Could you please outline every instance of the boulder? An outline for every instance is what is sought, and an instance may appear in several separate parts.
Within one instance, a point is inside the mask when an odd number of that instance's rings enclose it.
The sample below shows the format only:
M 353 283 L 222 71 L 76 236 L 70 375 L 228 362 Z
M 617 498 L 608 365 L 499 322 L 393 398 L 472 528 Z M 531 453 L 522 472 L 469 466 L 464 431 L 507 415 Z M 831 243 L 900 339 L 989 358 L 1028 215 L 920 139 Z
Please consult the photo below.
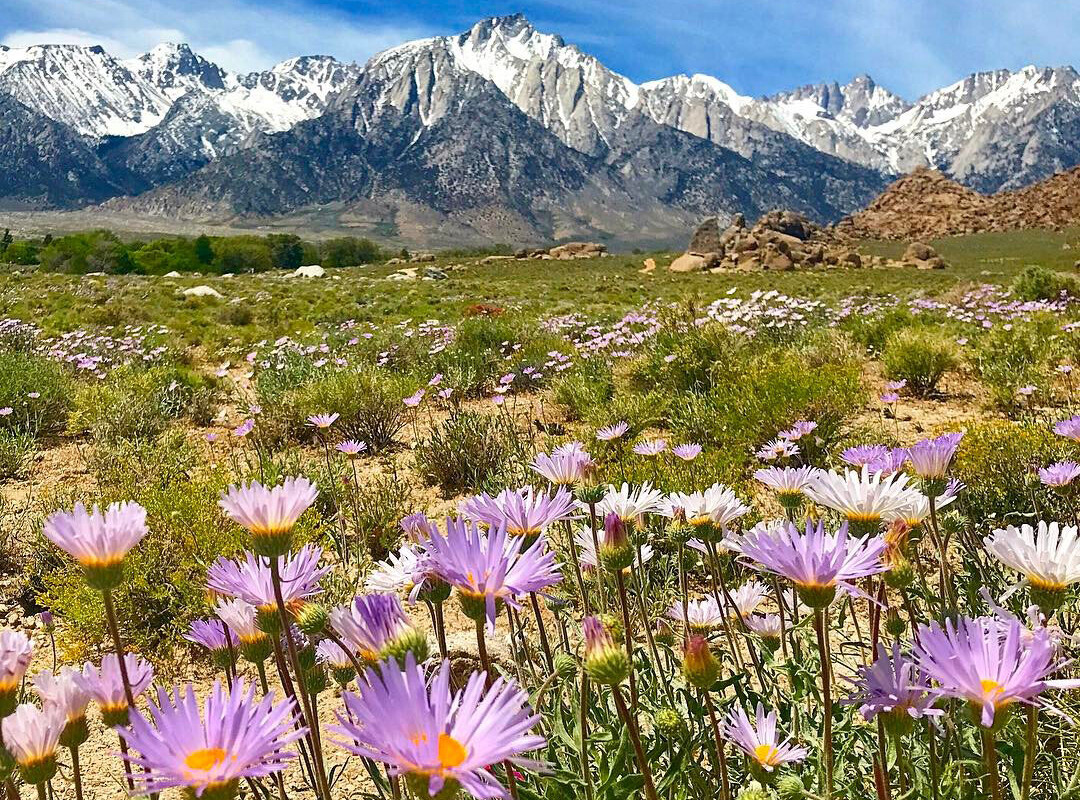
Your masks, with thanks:
M 552 258 L 565 260 L 572 259 L 601 257 L 606 251 L 606 245 L 590 242 L 570 242 L 550 248 L 547 252 Z
M 700 223 L 693 235 L 688 248 L 688 252 L 701 254 L 722 251 L 721 236 L 718 217 L 709 217 Z
M 862 268 L 862 259 L 859 253 L 854 251 L 846 251 L 841 254 L 839 258 L 839 264 L 857 268 Z
M 656 268 L 656 261 L 652 258 L 647 258 L 643 263 L 643 268 L 638 271 L 641 273 L 646 274 L 650 274 L 654 272 Z
M 321 278 L 326 276 L 326 270 L 319 265 L 310 265 L 306 266 L 303 266 L 297 269 L 292 273 L 292 277 L 315 278 Z
M 431 253 L 419 253 L 411 256 L 409 260 L 410 263 L 427 263 L 436 261 L 436 256 Z
M 221 298 L 224 296 L 213 288 L 206 285 L 200 285 L 184 290 L 183 295 L 186 297 L 206 297 Z
M 917 269 L 924 270 L 930 270 L 943 269 L 947 266 L 944 260 L 941 256 L 936 255 L 931 258 L 920 261 L 916 263 Z
M 775 250 L 766 253 L 765 259 L 762 266 L 765 269 L 773 271 L 790 271 L 794 269 L 795 265 L 791 258 L 785 253 L 779 250 Z
M 690 253 L 685 253 L 672 261 L 668 268 L 671 272 L 695 272 L 702 271 L 705 267 L 705 260 L 702 256 Z
M 167 278 L 178 278 L 182 277 L 181 273 L 177 271 L 173 270 L 163 275 L 162 277 Z
M 445 280 L 449 277 L 446 271 L 433 267 L 427 267 L 424 271 L 423 278 L 426 280 Z
M 913 241 L 907 246 L 902 259 L 910 262 L 927 261 L 939 255 L 931 246 L 918 241 Z
M 405 260 L 399 257 L 394 257 L 385 262 L 387 266 L 399 265 L 405 263 Z
M 479 263 L 482 264 L 490 264 L 504 261 L 515 260 L 515 256 L 503 255 L 490 255 L 481 259 Z
M 811 238 L 821 228 L 798 212 L 777 210 L 769 212 L 761 217 L 754 226 L 754 231 L 767 230 L 791 236 L 801 241 L 805 241 Z

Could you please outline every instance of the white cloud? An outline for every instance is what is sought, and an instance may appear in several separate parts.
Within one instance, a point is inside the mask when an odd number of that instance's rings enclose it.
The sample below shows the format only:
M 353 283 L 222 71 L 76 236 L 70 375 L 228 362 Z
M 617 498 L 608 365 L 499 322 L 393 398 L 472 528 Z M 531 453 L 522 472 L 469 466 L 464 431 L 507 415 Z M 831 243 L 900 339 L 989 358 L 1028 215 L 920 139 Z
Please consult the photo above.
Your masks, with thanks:
M 430 33 L 426 27 L 415 23 L 366 22 L 337 12 L 310 7 L 297 2 L 262 3 L 257 0 L 189 0 L 183 3 L 161 0 L 7 0 L 0 25 L 9 24 L 15 29 L 6 31 L 0 26 L 0 41 L 10 46 L 44 43 L 100 44 L 113 55 L 127 57 L 144 52 L 162 41 L 185 42 L 206 57 L 229 69 L 240 71 L 264 69 L 284 59 L 300 55 L 327 54 L 349 61 L 364 61 L 375 52 Z

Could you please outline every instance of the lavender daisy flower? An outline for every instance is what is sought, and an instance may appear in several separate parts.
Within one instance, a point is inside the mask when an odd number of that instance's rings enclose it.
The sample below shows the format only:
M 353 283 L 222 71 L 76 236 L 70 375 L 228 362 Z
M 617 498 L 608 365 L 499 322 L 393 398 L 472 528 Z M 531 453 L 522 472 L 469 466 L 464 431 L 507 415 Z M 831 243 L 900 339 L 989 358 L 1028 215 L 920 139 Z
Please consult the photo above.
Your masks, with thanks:
M 852 593 L 860 594 L 853 583 L 856 579 L 883 572 L 887 568 L 882 559 L 886 546 L 884 538 L 878 535 L 855 539 L 849 538 L 847 525 L 843 524 L 836 534 L 826 533 L 823 523 L 808 522 L 803 534 L 791 523 L 770 528 L 755 528 L 745 535 L 740 543 L 742 554 L 764 570 L 785 577 L 793 582 L 802 601 L 812 608 L 823 608 L 831 603 L 839 586 Z
M 418 576 L 422 581 L 423 573 L 420 562 L 423 551 L 405 542 L 397 553 L 390 552 L 387 559 L 377 563 L 374 570 L 368 575 L 365 585 L 366 590 L 371 593 L 383 593 L 410 592 L 416 584 Z
M 627 433 L 629 429 L 629 425 L 625 422 L 621 421 L 612 425 L 603 427 L 597 430 L 596 435 L 597 440 L 605 442 L 613 441 L 619 439 Z
M 790 441 L 796 441 L 812 433 L 817 427 L 817 423 L 812 421 L 804 420 L 800 420 L 794 423 L 792 427 L 779 433 L 778 438 Z
M 80 688 L 91 695 L 101 708 L 103 719 L 108 726 L 122 725 L 127 723 L 129 712 L 128 702 L 118 657 L 111 653 L 103 657 L 100 667 L 87 662 L 82 671 L 75 679 Z M 145 660 L 133 653 L 126 653 L 124 657 L 126 671 L 131 684 L 131 691 L 134 698 L 141 696 L 150 685 L 154 677 L 153 667 Z
M 627 523 L 635 523 L 646 513 L 659 513 L 664 507 L 664 493 L 653 488 L 647 480 L 637 490 L 624 483 L 617 489 L 612 485 L 608 485 L 606 494 L 596 505 L 596 512 L 601 519 L 612 513 L 617 514 L 620 519 Z
M 899 394 L 895 392 L 885 392 L 880 395 L 880 401 L 886 405 L 892 405 L 898 402 L 900 398 Z
M 1072 418 L 1058 422 L 1054 427 L 1054 432 L 1062 436 L 1076 441 L 1080 441 L 1080 416 L 1074 416 Z
M 847 464 L 858 469 L 867 466 L 871 466 L 882 461 L 890 453 L 890 448 L 883 445 L 859 445 L 845 449 L 841 454 L 841 459 Z
M 213 654 L 228 650 L 230 641 L 225 624 L 219 619 L 200 619 L 192 622 L 187 633 L 184 638 L 189 641 L 205 648 Z
M 894 643 L 890 652 L 879 642 L 877 649 L 877 658 L 871 666 L 861 668 L 855 694 L 846 702 L 859 705 L 859 710 L 865 720 L 870 721 L 880 714 L 884 715 L 886 729 L 895 735 L 903 735 L 909 732 L 914 719 L 942 715 L 942 711 L 932 707 L 938 695 L 927 690 L 929 679 L 914 663 L 902 654 L 899 643 Z
M 659 512 L 663 515 L 672 519 L 680 510 L 687 524 L 693 528 L 696 536 L 707 541 L 719 541 L 727 529 L 737 520 L 749 513 L 751 509 L 740 500 L 732 489 L 717 482 L 704 491 L 687 494 L 677 492 L 669 494 Z
M 1055 646 L 1048 632 L 1044 628 L 1029 634 L 1019 622 L 982 617 L 975 619 L 963 618 L 955 626 L 950 619 L 944 629 L 937 623 L 921 627 L 914 648 L 915 661 L 941 688 L 943 694 L 967 701 L 983 727 L 992 727 L 998 712 L 1017 702 L 1050 709 L 1041 695 L 1049 689 L 1068 689 L 1080 687 L 1080 680 L 1047 680 L 1048 676 L 1066 665 L 1055 660 Z
M 286 478 L 282 485 L 268 488 L 257 482 L 232 487 L 220 498 L 219 505 L 232 520 L 251 532 L 255 550 L 259 555 L 274 557 L 286 554 L 291 547 L 291 532 L 300 516 L 314 503 L 318 495 L 317 489 L 306 477 Z
M 1060 525 L 1056 522 L 1039 521 L 1037 527 L 1026 524 L 994 530 L 984 541 L 984 546 L 998 561 L 1023 574 L 1031 589 L 1032 599 L 1048 617 L 1064 602 L 1067 587 L 1080 581 L 1080 532 L 1076 526 Z
M 639 442 L 633 446 L 632 451 L 638 455 L 650 457 L 659 455 L 667 450 L 667 442 L 663 439 L 651 439 Z
M 942 481 L 946 478 L 947 472 L 957 449 L 963 437 L 964 433 L 948 433 L 935 438 L 923 440 L 907 449 L 908 460 L 915 474 L 925 481 Z
M 328 414 L 325 413 L 312 415 L 307 418 L 307 422 L 309 426 L 319 429 L 327 429 L 333 425 L 339 417 L 338 413 Z
M 32 659 L 33 649 L 29 638 L 21 632 L 4 628 L 0 633 L 0 716 L 11 713 L 17 704 L 18 691 Z
M 770 650 L 775 651 L 780 645 L 780 639 L 783 633 L 784 627 L 779 614 L 750 614 L 744 618 L 744 623 L 749 630 L 760 637 Z
M 778 502 L 785 508 L 797 508 L 802 504 L 805 494 L 805 489 L 813 480 L 817 471 L 814 467 L 805 466 L 801 467 L 771 467 L 759 469 L 754 473 L 755 479 L 773 490 L 776 494 Z
M 704 633 L 722 626 L 724 621 L 724 614 L 713 596 L 698 600 L 688 600 L 686 611 L 686 618 L 692 631 L 699 633 Z M 684 620 L 682 602 L 677 602 L 667 611 L 667 617 L 680 622 Z
M 447 519 L 445 537 L 437 532 L 432 535 L 428 547 L 430 567 L 435 574 L 458 590 L 464 612 L 473 620 L 487 619 L 488 629 L 493 631 L 498 604 L 505 601 L 517 609 L 516 597 L 533 592 L 538 592 L 562 580 L 553 555 L 542 535 L 525 551 L 523 537 L 509 537 L 503 525 L 491 528 L 486 536 L 477 526 L 460 519 Z
M 202 714 L 192 686 L 177 687 L 172 695 L 160 688 L 147 717 L 137 712 L 132 715 L 129 729 L 125 733 L 131 746 L 139 755 L 128 755 L 126 761 L 146 768 L 136 776 L 138 794 L 156 793 L 171 787 L 184 787 L 195 797 L 229 798 L 234 796 L 242 778 L 266 777 L 282 770 L 296 754 L 286 748 L 307 733 L 305 728 L 296 729 L 294 705 L 291 699 L 275 704 L 273 692 L 257 700 L 254 687 L 238 679 L 227 692 L 216 680 Z
M 258 626 L 257 608 L 239 599 L 219 600 L 215 609 L 217 615 L 227 626 L 230 633 L 238 640 L 240 653 L 250 662 L 258 664 L 269 658 L 272 650 L 272 643 L 268 635 Z
M 95 505 L 89 513 L 83 504 L 77 503 L 72 512 L 56 512 L 45 521 L 43 532 L 48 539 L 76 559 L 83 568 L 88 584 L 93 588 L 104 591 L 114 588 L 122 581 L 124 557 L 147 534 L 146 509 L 136 503 L 110 504 L 103 513 Z
M 538 454 L 530 465 L 534 471 L 556 486 L 572 486 L 584 481 L 594 464 L 588 453 L 582 451 L 557 455 Z
M 819 471 L 813 482 L 806 487 L 806 494 L 816 504 L 833 510 L 841 515 L 861 533 L 873 532 L 879 529 L 886 514 L 896 511 L 911 502 L 915 491 L 907 487 L 907 476 L 901 475 L 891 478 L 886 478 L 864 466 L 860 471 L 848 470 L 842 474 L 832 471 Z
M 779 742 L 776 729 L 777 716 L 775 710 L 766 714 L 763 706 L 759 703 L 756 709 L 756 719 L 752 722 L 742 708 L 735 708 L 727 715 L 723 723 L 722 732 L 726 739 L 744 751 L 752 760 L 753 765 L 766 773 L 770 773 L 778 767 L 803 760 L 808 754 L 807 749 L 792 745 L 789 738 Z
M 695 443 L 685 443 L 672 448 L 672 454 L 684 461 L 692 461 L 698 457 L 702 451 L 702 445 Z
M 233 430 L 233 435 L 238 438 L 244 438 L 255 428 L 255 420 L 249 417 Z
M 345 456 L 350 459 L 354 459 L 368 450 L 367 445 L 364 441 L 350 440 L 345 440 L 336 445 L 336 449 Z
M 762 582 L 755 580 L 749 580 L 737 588 L 732 594 L 731 599 L 737 614 L 744 618 L 758 609 L 770 596 L 769 590 Z
M 1054 463 L 1045 468 L 1037 469 L 1040 482 L 1050 488 L 1061 489 L 1070 485 L 1080 474 L 1080 464 L 1074 461 L 1068 460 Z
M 4 745 L 14 758 L 25 780 L 34 785 L 43 784 L 55 775 L 57 768 L 55 752 L 66 724 L 66 717 L 61 709 L 54 707 L 39 709 L 35 705 L 23 704 L 0 722 Z
M 551 455 L 556 458 L 567 456 L 588 457 L 588 453 L 585 451 L 583 443 L 576 440 L 572 440 L 554 448 Z
M 344 687 L 356 677 L 356 669 L 349 653 L 336 642 L 329 640 L 323 640 L 315 647 L 317 661 L 325 665 L 340 687 Z
M 387 764 L 395 775 L 401 775 L 419 797 L 432 797 L 459 785 L 479 800 L 509 797 L 503 787 L 497 783 L 487 766 L 505 761 L 522 766 L 534 765 L 520 754 L 545 746 L 545 738 L 529 732 L 540 720 L 527 706 L 528 696 L 513 683 L 499 677 L 485 690 L 486 674 L 473 672 L 463 690 L 451 693 L 449 662 L 444 661 L 429 681 L 410 655 L 402 671 L 392 666 L 367 671 L 367 682 L 361 694 L 344 693 L 345 713 L 337 714 L 338 724 L 330 729 L 343 737 L 338 743 L 348 751 Z
M 516 490 L 505 490 L 493 498 L 485 493 L 463 500 L 459 506 L 460 513 L 491 528 L 504 526 L 510 536 L 523 537 L 528 545 L 553 523 L 574 518 L 577 507 L 572 495 L 561 485 L 553 495 L 536 491 L 531 487 L 527 486 Z
M 788 440 L 778 438 L 762 446 L 755 454 L 758 459 L 762 461 L 770 462 L 782 459 L 795 457 L 801 452 L 798 445 Z
M 242 560 L 233 561 L 220 557 L 208 568 L 207 583 L 210 590 L 241 599 L 258 609 L 262 623 L 276 628 L 277 606 L 269 559 L 246 552 Z M 318 566 L 322 553 L 322 548 L 307 544 L 297 553 L 286 556 L 280 569 L 282 598 L 287 609 L 297 611 L 307 599 L 321 592 L 319 585 L 321 578 L 329 572 L 331 568 Z
M 58 675 L 54 675 L 51 670 L 44 670 L 36 675 L 33 680 L 34 690 L 41 699 L 43 708 L 47 710 L 56 710 L 63 713 L 65 721 L 65 727 L 60 737 L 60 744 L 69 747 L 82 745 L 90 736 L 85 717 L 90 698 L 89 693 L 80 686 L 77 678 L 80 672 L 71 667 L 63 667 Z
M 930 502 L 928 497 L 921 492 L 912 490 L 908 493 L 907 500 L 904 505 L 883 515 L 883 520 L 889 523 L 901 521 L 910 529 L 919 529 L 930 516 Z M 937 497 L 935 501 L 935 508 L 938 512 L 955 501 L 964 487 L 961 482 L 954 480 L 947 484 L 945 492 Z
M 422 545 L 429 539 L 433 532 L 437 532 L 437 526 L 422 512 L 415 512 L 408 515 L 401 520 L 399 524 L 404 534 L 411 542 Z
M 428 645 L 426 636 L 411 624 L 397 596 L 393 594 L 372 594 L 355 597 L 351 605 L 334 608 L 330 613 L 330 624 L 338 637 L 371 664 L 391 657 L 403 664 L 405 653 L 412 653 L 420 663 L 428 657 Z

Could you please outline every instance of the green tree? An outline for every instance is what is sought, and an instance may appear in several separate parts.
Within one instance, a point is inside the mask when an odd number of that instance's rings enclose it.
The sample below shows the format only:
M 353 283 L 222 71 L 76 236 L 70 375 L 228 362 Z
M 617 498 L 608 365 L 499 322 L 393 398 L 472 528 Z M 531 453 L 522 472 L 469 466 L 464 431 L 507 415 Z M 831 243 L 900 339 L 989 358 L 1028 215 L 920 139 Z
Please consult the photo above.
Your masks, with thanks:
M 287 234 L 274 234 L 267 237 L 267 243 L 270 249 L 273 266 L 278 269 L 294 270 L 302 265 L 303 257 L 303 247 L 301 239 L 297 235 Z
M 194 241 L 194 254 L 197 261 L 203 265 L 210 265 L 214 259 L 214 250 L 210 238 L 204 234 L 197 237 Z
M 3 235 L 0 238 L 0 256 L 4 255 L 9 247 L 13 243 L 14 239 L 9 228 L 5 228 Z

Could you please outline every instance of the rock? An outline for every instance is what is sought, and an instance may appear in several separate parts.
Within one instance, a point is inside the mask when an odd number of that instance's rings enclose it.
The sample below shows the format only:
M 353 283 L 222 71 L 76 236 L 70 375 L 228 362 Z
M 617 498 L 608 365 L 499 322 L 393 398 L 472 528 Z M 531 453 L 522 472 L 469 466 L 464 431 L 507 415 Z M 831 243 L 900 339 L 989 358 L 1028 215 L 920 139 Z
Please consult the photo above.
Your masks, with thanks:
M 717 252 L 708 252 L 701 255 L 704 260 L 704 267 L 706 270 L 718 267 L 723 261 L 723 256 Z
M 692 237 L 687 252 L 692 253 L 703 254 L 722 250 L 721 237 L 718 217 L 709 217 L 699 224 Z
M 501 255 L 490 255 L 481 259 L 478 263 L 481 264 L 490 264 L 504 261 L 515 260 L 515 256 Z
M 650 274 L 654 272 L 656 268 L 656 261 L 652 258 L 647 258 L 643 263 L 643 268 L 638 271 L 641 273 L 646 274 Z
M 386 277 L 389 280 L 396 281 L 415 280 L 417 277 L 417 268 L 405 268 L 392 273 Z
M 801 241 L 806 241 L 821 229 L 804 216 L 795 211 L 771 211 L 764 215 L 755 223 L 754 230 L 767 230 L 793 237 Z
M 448 273 L 435 267 L 426 267 L 423 276 L 425 280 L 445 280 L 449 278 Z
M 943 258 L 939 256 L 934 256 L 932 258 L 920 261 L 916 265 L 919 270 L 929 270 L 944 269 L 946 264 Z
M 855 268 L 862 268 L 862 259 L 859 253 L 852 251 L 845 251 L 839 257 L 839 263 L 842 265 L 848 265 Z
M 174 270 L 167 273 L 161 277 L 168 278 L 178 278 L 183 277 L 180 272 Z
M 554 247 L 550 248 L 547 252 L 552 258 L 564 260 L 582 258 L 592 258 L 601 257 L 606 251 L 606 245 L 589 242 L 570 242 Z
M 428 263 L 436 261 L 436 256 L 431 253 L 419 253 L 413 255 L 409 260 L 410 263 Z
M 794 269 L 795 265 L 791 258 L 787 254 L 777 251 L 771 254 L 767 254 L 763 266 L 764 269 L 775 271 L 790 271 Z
M 397 257 L 393 257 L 384 263 L 389 266 L 399 265 L 405 263 L 404 259 Z
M 206 297 L 221 298 L 224 296 L 213 288 L 206 285 L 200 285 L 184 290 L 183 295 L 186 297 Z
M 743 236 L 733 242 L 732 249 L 735 253 L 742 253 L 757 250 L 759 246 L 758 240 L 748 236 Z
M 530 248 L 520 248 L 514 251 L 514 258 L 519 259 L 527 259 L 530 255 Z
M 307 266 L 303 266 L 291 273 L 292 277 L 319 278 L 326 276 L 326 270 L 319 265 L 309 265 Z
M 668 267 L 669 271 L 676 272 L 694 272 L 703 271 L 705 264 L 705 260 L 702 256 L 690 253 L 686 253 L 674 259 Z
M 918 241 L 913 241 L 907 247 L 902 257 L 904 261 L 926 261 L 938 256 L 938 253 L 930 246 Z

